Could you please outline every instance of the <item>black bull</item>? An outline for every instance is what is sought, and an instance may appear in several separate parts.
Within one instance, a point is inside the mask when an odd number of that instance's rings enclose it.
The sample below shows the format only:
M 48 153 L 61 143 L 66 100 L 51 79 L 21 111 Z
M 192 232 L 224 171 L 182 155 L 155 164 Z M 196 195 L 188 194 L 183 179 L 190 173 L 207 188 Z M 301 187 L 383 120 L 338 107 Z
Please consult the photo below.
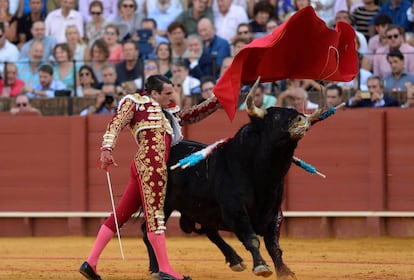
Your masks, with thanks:
M 195 232 L 204 233 L 218 247 L 233 270 L 240 271 L 246 267 L 241 257 L 223 240 L 218 231 L 221 230 L 233 232 L 251 254 L 253 259 L 253 271 L 255 275 L 267 277 L 272 274 L 271 268 L 266 264 L 259 251 L 260 244 L 258 235 L 263 237 L 266 248 L 273 262 L 278 277 L 295 278 L 294 273 L 284 264 L 279 243 L 279 234 L 281 219 L 280 209 L 283 197 L 285 176 L 290 167 L 297 143 L 304 135 L 311 123 L 311 118 L 291 109 L 271 107 L 265 111 L 248 105 L 248 111 L 251 121 L 243 126 L 230 141 L 222 145 L 207 158 L 195 166 L 184 169 L 179 168 L 169 171 L 168 189 L 164 208 L 166 219 L 174 209 L 181 213 L 180 226 L 186 233 Z M 204 144 L 184 141 L 172 148 L 170 156 L 169 166 L 173 165 L 186 156 L 205 147 Z M 155 256 L 144 233 L 144 241 L 148 247 L 150 260 L 150 271 L 156 273 L 158 268 Z M 196 230 L 195 223 L 199 224 Z

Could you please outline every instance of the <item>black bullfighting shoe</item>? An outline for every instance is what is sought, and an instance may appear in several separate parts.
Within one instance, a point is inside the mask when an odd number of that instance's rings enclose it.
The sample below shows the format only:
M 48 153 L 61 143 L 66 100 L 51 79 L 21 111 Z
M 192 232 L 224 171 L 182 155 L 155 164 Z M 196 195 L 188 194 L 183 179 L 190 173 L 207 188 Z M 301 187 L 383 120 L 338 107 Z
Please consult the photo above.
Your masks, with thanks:
M 181 279 L 177 278 L 173 276 L 163 272 L 159 272 L 159 276 L 158 280 L 192 280 L 191 277 L 187 276 L 183 276 L 183 278 Z
M 81 274 L 85 277 L 90 280 L 101 280 L 101 278 L 94 270 L 89 264 L 89 263 L 85 261 L 82 265 L 81 265 L 79 270 Z

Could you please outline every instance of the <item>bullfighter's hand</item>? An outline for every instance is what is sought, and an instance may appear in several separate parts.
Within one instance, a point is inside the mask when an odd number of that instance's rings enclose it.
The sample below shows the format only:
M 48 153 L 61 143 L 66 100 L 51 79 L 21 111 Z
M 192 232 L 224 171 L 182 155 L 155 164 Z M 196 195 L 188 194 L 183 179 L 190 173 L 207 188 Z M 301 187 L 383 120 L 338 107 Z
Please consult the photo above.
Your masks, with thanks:
M 101 150 L 100 161 L 100 168 L 103 169 L 107 170 L 109 166 L 113 164 L 115 166 L 117 166 L 117 164 L 114 159 L 111 151 L 109 150 L 103 150 L 102 152 Z

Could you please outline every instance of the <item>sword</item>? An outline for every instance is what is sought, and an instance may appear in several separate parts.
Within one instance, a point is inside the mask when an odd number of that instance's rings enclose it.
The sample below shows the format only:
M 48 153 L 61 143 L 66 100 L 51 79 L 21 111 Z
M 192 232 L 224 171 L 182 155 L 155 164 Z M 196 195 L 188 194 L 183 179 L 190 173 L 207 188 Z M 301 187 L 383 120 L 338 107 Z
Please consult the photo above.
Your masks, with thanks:
M 122 244 L 121 240 L 119 227 L 118 224 L 117 217 L 115 209 L 114 199 L 113 197 L 112 186 L 111 182 L 110 175 L 109 171 L 106 171 L 108 187 L 109 189 L 111 201 L 114 217 L 116 228 L 118 240 L 119 245 L 121 254 L 122 260 L 124 260 L 124 256 Z

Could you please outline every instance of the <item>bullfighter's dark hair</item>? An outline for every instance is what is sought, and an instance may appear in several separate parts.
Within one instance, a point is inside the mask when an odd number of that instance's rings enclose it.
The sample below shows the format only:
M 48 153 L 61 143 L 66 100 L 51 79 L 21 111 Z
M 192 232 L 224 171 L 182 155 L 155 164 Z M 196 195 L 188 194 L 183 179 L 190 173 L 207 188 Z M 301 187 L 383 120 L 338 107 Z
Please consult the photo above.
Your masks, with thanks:
M 154 90 L 159 93 L 162 91 L 164 83 L 165 84 L 173 84 L 172 81 L 163 75 L 156 74 L 158 75 L 153 75 L 148 77 L 145 84 L 145 90 L 147 94 L 151 94 L 151 91 Z

